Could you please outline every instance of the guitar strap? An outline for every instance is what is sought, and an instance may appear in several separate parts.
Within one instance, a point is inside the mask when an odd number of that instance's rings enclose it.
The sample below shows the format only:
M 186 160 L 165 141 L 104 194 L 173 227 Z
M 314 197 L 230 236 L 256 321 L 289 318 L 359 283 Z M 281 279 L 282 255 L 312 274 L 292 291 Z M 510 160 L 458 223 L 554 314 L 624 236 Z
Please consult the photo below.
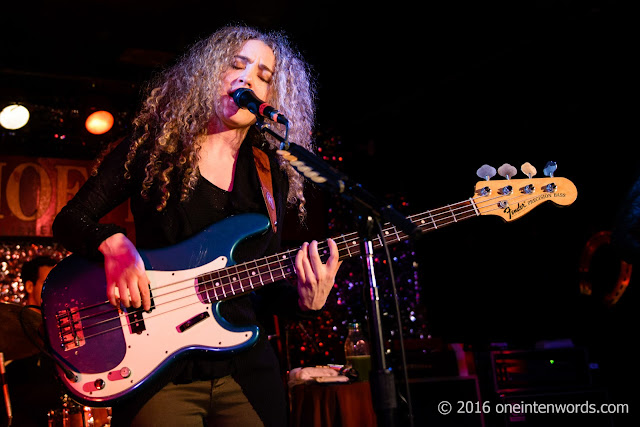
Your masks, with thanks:
M 273 197 L 273 189 L 271 172 L 269 159 L 266 153 L 254 146 L 253 148 L 254 158 L 263 196 L 274 234 L 277 229 L 277 218 L 274 198 Z

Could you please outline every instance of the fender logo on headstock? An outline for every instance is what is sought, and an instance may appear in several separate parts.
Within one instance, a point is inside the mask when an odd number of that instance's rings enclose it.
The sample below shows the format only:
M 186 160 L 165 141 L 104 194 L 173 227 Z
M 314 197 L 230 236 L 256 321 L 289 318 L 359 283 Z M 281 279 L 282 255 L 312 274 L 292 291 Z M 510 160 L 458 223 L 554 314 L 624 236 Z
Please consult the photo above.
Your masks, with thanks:
M 517 207 L 513 209 L 509 206 L 508 206 L 504 209 L 504 213 L 508 215 L 510 220 L 511 219 L 512 219 L 514 215 L 518 214 L 522 210 L 526 209 L 527 206 L 518 202 Z

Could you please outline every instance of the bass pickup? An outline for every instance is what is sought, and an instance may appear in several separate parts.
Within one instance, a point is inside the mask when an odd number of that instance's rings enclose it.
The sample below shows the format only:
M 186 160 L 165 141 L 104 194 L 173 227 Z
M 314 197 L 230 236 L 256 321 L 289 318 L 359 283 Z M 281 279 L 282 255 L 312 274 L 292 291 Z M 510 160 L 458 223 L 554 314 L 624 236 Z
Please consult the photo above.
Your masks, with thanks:
M 206 311 L 197 315 L 177 326 L 176 328 L 179 333 L 181 333 L 196 325 L 198 323 L 206 319 L 210 316 L 208 312 Z

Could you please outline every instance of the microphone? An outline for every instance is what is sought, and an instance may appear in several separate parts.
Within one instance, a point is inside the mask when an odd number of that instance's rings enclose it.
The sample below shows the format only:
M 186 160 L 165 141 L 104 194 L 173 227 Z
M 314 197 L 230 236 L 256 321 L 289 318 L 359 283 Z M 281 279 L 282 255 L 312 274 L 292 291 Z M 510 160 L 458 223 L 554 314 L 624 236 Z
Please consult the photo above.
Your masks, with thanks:
M 251 89 L 245 88 L 239 88 L 232 93 L 231 96 L 238 107 L 247 109 L 258 117 L 267 118 L 273 121 L 286 125 L 288 125 L 288 121 L 286 117 L 279 113 L 279 111 L 270 105 L 259 99 Z

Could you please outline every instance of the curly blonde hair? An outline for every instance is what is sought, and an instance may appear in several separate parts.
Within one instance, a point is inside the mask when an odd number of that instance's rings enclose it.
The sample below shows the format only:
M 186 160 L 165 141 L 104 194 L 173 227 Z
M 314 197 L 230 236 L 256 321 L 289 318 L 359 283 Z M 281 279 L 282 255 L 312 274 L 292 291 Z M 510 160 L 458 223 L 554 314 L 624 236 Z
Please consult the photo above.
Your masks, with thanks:
M 260 40 L 270 47 L 275 54 L 276 64 L 271 85 L 270 98 L 265 101 L 272 105 L 290 120 L 289 140 L 312 151 L 312 135 L 314 130 L 316 89 L 310 66 L 293 47 L 283 32 L 262 32 L 254 28 L 243 26 L 227 26 L 217 31 L 209 37 L 197 43 L 173 66 L 164 71 L 151 81 L 147 89 L 148 94 L 133 122 L 135 130 L 134 137 L 125 166 L 129 178 L 129 168 L 140 151 L 149 152 L 142 189 L 142 196 L 148 198 L 153 186 L 158 190 L 160 198 L 156 208 L 160 211 L 164 209 L 170 196 L 171 180 L 180 179 L 180 199 L 185 200 L 190 196 L 198 177 L 197 163 L 201 139 L 206 133 L 208 124 L 215 110 L 215 103 L 220 101 L 221 75 L 231 67 L 234 57 L 247 40 Z M 278 156 L 279 167 L 287 173 L 289 184 L 288 203 L 297 204 L 301 221 L 305 215 L 305 200 L 303 192 L 303 179 L 286 160 Z M 271 148 L 277 149 L 280 143 L 271 136 L 264 135 Z

